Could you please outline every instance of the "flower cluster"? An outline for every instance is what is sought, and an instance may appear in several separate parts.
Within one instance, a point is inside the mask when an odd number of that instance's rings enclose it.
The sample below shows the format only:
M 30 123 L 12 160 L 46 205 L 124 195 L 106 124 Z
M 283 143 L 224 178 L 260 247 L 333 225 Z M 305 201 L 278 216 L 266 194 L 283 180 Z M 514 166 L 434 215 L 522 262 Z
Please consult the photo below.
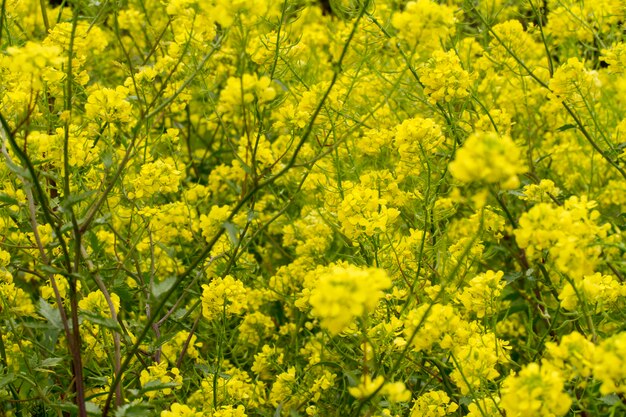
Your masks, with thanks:
M 420 79 L 424 86 L 424 92 L 428 95 L 430 103 L 445 103 L 468 97 L 472 81 L 469 73 L 461 67 L 461 62 L 455 51 L 435 51 L 432 56 L 431 60 L 426 64 L 419 68 Z
M 311 314 L 320 319 L 321 325 L 333 334 L 337 334 L 355 322 L 354 321 L 368 312 L 374 310 L 379 300 L 383 295 L 382 291 L 388 288 L 391 283 L 385 272 L 379 269 L 367 269 L 363 270 L 354 266 L 336 266 L 319 276 L 317 283 L 310 293 L 309 302 L 312 308 Z
M 475 133 L 467 139 L 458 151 L 454 160 L 449 167 L 451 174 L 457 179 L 465 183 L 477 182 L 500 183 L 502 188 L 509 189 L 517 188 L 519 184 L 518 174 L 523 174 L 525 170 L 520 151 L 511 138 L 493 132 Z

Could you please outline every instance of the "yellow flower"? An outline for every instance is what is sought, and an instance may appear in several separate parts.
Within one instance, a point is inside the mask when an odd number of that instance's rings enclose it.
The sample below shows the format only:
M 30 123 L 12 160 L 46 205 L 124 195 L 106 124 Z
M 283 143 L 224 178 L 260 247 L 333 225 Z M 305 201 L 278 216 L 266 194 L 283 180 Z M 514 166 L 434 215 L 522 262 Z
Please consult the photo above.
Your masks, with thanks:
M 592 311 L 599 313 L 603 311 L 607 312 L 616 307 L 616 303 L 619 298 L 624 296 L 625 288 L 617 279 L 610 275 L 602 275 L 601 273 L 583 276 L 582 279 L 575 279 L 575 288 L 569 283 L 565 284 L 559 295 L 560 303 L 563 308 L 571 311 L 575 310 L 582 302 L 592 307 Z
M 82 66 L 87 56 L 96 56 L 104 51 L 109 43 L 105 32 L 97 25 L 88 24 L 88 22 L 79 20 L 76 26 L 73 40 L 73 50 Z M 72 32 L 72 22 L 58 22 L 50 31 L 43 45 L 55 45 L 62 48 L 64 51 L 68 51 Z
M 178 368 L 174 368 L 168 369 L 167 362 L 163 360 L 161 363 L 149 366 L 148 368 L 141 371 L 140 378 L 140 382 L 143 388 L 146 389 L 145 395 L 150 398 L 163 395 L 168 395 L 172 393 L 172 389 L 179 389 L 182 384 L 182 377 Z M 158 387 L 158 389 L 150 390 L 150 383 Z M 165 388 L 160 386 L 162 384 L 166 384 L 169 385 Z
M 170 410 L 165 410 L 161 412 L 160 417 L 203 417 L 203 412 L 197 412 L 195 408 L 190 408 L 189 406 L 175 402 L 171 405 Z
M 403 382 L 397 381 L 399 382 L 389 382 L 384 385 L 381 391 L 383 395 L 385 395 L 389 401 L 394 402 L 406 402 L 410 401 L 411 397 L 411 393 Z
M 391 282 L 384 270 L 373 268 L 364 269 L 352 265 L 348 266 L 334 266 L 321 275 L 315 287 L 311 292 L 309 302 L 312 307 L 311 314 L 321 320 L 321 325 L 332 334 L 337 334 L 346 328 L 365 313 L 374 309 L 383 295 L 383 291 L 391 286 Z
M 539 184 L 529 184 L 523 188 L 523 196 L 520 196 L 520 199 L 535 203 L 542 203 L 551 202 L 561 194 L 561 190 L 555 185 L 553 181 L 546 179 L 542 179 Z
M 496 368 L 499 362 L 506 362 L 507 358 L 505 351 L 508 347 L 507 342 L 501 340 L 491 333 L 487 333 L 483 335 L 472 332 L 467 341 L 454 346 L 455 368 L 450 376 L 454 383 L 459 387 L 462 394 L 467 395 L 473 390 L 477 390 L 500 375 Z
M 600 91 L 601 83 L 597 73 L 595 71 L 587 70 L 584 63 L 575 58 L 570 58 L 568 61 L 557 69 L 549 83 L 551 92 L 550 97 L 559 102 L 563 101 L 575 107 L 584 107 L 593 99 L 597 97 Z
M 603 49 L 601 58 L 609 65 L 608 71 L 615 74 L 623 74 L 626 70 L 626 44 L 622 42 L 614 43 L 609 49 Z
M 507 417 L 539 417 L 550 416 L 559 417 L 565 415 L 569 410 L 572 401 L 568 395 L 563 392 L 564 386 L 564 381 L 559 371 L 547 365 L 541 366 L 535 363 L 531 363 L 521 369 L 517 375 L 513 374 L 507 377 L 503 383 L 502 390 L 501 406 L 506 412 Z
M 430 0 L 418 0 L 408 2 L 402 11 L 395 12 L 392 17 L 391 22 L 394 28 L 398 29 L 398 37 L 408 43 L 412 49 L 416 47 L 423 51 L 431 51 L 439 48 L 442 42 L 446 42 L 449 36 L 455 35 L 456 29 L 455 25 L 456 21 L 453 8 Z
M 283 362 L 284 355 L 281 348 L 273 347 L 265 344 L 260 351 L 254 357 L 254 362 L 251 370 L 261 379 L 270 379 L 274 370 L 279 369 Z
M 64 276 L 55 273 L 54 277 L 61 299 L 66 299 L 69 289 L 69 284 L 67 280 Z M 40 286 L 40 291 L 42 298 L 56 302 L 56 295 L 52 286 L 51 280 L 47 280 L 46 285 Z M 81 288 L 81 281 L 76 280 L 76 286 L 78 292 Z M 79 304 L 80 307 L 80 301 Z
M 267 103 L 276 97 L 276 91 L 271 85 L 271 80 L 267 77 L 259 77 L 255 74 L 244 74 L 241 78 L 233 77 L 228 78 L 225 86 L 221 93 L 218 108 L 218 112 L 226 114 L 230 114 L 238 112 L 255 101 L 259 104 Z
M 263 339 L 269 336 L 277 328 L 271 317 L 258 311 L 247 314 L 244 318 L 239 327 L 239 340 L 247 344 L 255 346 Z
M 215 411 L 212 415 L 212 417 L 247 417 L 244 406 L 240 405 L 236 407 L 230 406 L 224 406 L 220 407 L 220 409 Z
M 482 318 L 486 315 L 491 315 L 497 312 L 498 303 L 498 299 L 505 284 L 502 280 L 504 273 L 501 271 L 496 272 L 492 271 L 488 271 L 478 275 L 470 280 L 468 287 L 465 288 L 461 294 L 457 295 L 457 301 L 461 302 L 468 312 L 474 312 L 478 318 Z
M 454 161 L 450 163 L 449 169 L 453 177 L 465 183 L 477 182 L 496 183 L 506 190 L 519 187 L 519 180 L 518 175 L 526 171 L 523 161 L 521 152 L 509 136 L 501 136 L 494 132 L 477 132 L 469 137 L 457 152 Z
M 510 135 L 511 127 L 512 124 L 510 115 L 505 110 L 497 109 L 489 110 L 489 113 L 481 115 L 474 125 L 475 131 L 494 132 L 498 132 L 504 135 Z
M 85 106 L 85 113 L 86 117 L 100 123 L 127 123 L 131 121 L 132 115 L 132 108 L 130 104 L 126 99 L 128 95 L 128 89 L 122 85 L 114 89 L 108 88 L 98 88 L 91 92 L 88 97 Z
M 23 316 L 35 316 L 35 307 L 28 293 L 18 287 L 12 282 L 0 282 L 0 312 L 8 312 L 16 317 Z
M 612 393 L 625 394 L 626 392 L 626 332 L 621 332 L 603 341 L 596 349 L 595 363 L 593 367 L 593 371 L 594 377 L 602 382 L 600 389 L 600 394 L 607 395 Z
M 405 321 L 404 334 L 407 340 L 413 336 L 412 342 L 413 348 L 417 351 L 426 351 L 432 348 L 434 344 L 438 343 L 444 348 L 449 348 L 452 343 L 452 336 L 461 323 L 461 319 L 457 315 L 452 306 L 439 304 L 433 304 L 431 308 L 428 304 L 424 304 L 419 307 L 408 312 Z
M 282 402 L 290 399 L 293 393 L 296 388 L 296 372 L 295 367 L 290 367 L 287 371 L 280 374 L 277 378 L 272 387 L 270 394 L 270 403 L 275 406 L 276 406 Z
M 186 356 L 195 359 L 199 356 L 198 348 L 202 346 L 202 342 L 197 342 L 197 335 L 192 333 L 191 338 L 189 332 L 184 330 L 177 333 L 175 336 L 162 346 L 162 351 L 164 359 L 171 363 L 175 362 L 185 346 L 186 346 Z
M 609 224 L 599 225 L 596 222 L 601 213 L 593 209 L 596 204 L 585 197 L 580 198 L 573 196 L 565 202 L 563 206 L 546 203 L 541 203 L 534 206 L 519 218 L 519 228 L 514 231 L 517 244 L 525 250 L 529 259 L 535 260 L 543 258 L 543 251 L 547 251 L 551 260 L 559 271 L 569 274 L 575 279 L 587 275 L 592 275 L 602 253 L 602 249 L 598 241 L 606 237 L 610 228 Z
M 460 60 L 455 51 L 452 50 L 447 52 L 439 51 L 435 51 L 428 63 L 418 68 L 418 73 L 421 81 L 424 86 L 424 93 L 428 96 L 428 100 L 431 104 L 440 103 L 445 103 L 464 98 L 469 96 L 469 90 L 471 86 L 472 80 L 469 73 L 462 68 Z
M 138 198 L 149 198 L 158 193 L 168 194 L 178 191 L 183 175 L 182 171 L 176 167 L 176 163 L 173 159 L 169 158 L 159 159 L 153 162 L 142 165 L 139 173 L 136 178 L 131 181 L 134 191 L 128 194 L 129 198 L 133 199 Z
M 406 164 L 411 166 L 410 168 L 415 169 L 419 162 L 425 163 L 430 155 L 432 155 L 445 140 L 441 127 L 432 119 L 416 117 L 404 121 L 396 127 L 395 142 L 401 161 Z
M 11 257 L 9 253 L 1 249 L 0 250 L 0 282 L 9 283 L 13 281 L 13 276 L 5 267 L 9 265 Z
M 207 241 L 210 241 L 220 229 L 225 221 L 227 220 L 231 212 L 231 208 L 227 205 L 223 206 L 218 206 L 216 205 L 211 207 L 208 215 L 204 215 L 204 214 L 200 216 L 200 225 L 203 235 Z
M 548 0 L 547 5 L 548 12 L 547 19 L 546 32 L 559 44 L 563 43 L 568 39 L 575 39 L 584 43 L 589 43 L 599 36 L 605 36 L 607 32 L 617 25 L 623 12 L 623 4 L 618 0 L 579 1 L 573 0 Z
M 99 290 L 91 292 L 85 297 L 79 301 L 78 305 L 80 310 L 87 311 L 93 314 L 103 317 L 111 318 L 111 311 L 103 293 Z M 110 296 L 112 303 L 116 311 L 119 311 L 120 305 L 120 299 L 118 295 L 111 292 Z
M 350 394 L 354 397 L 358 399 L 363 399 L 368 397 L 378 390 L 383 385 L 385 378 L 382 376 L 378 376 L 372 380 L 371 375 L 363 375 L 362 381 L 356 386 L 348 388 Z
M 412 409 L 411 410 L 410 417 L 441 417 L 452 414 L 458 409 L 458 405 L 451 401 L 447 393 L 439 390 L 430 391 L 417 398 Z
M 229 315 L 235 315 L 243 313 L 247 308 L 247 290 L 242 282 L 229 275 L 223 278 L 214 278 L 209 285 L 202 285 L 203 291 L 201 299 L 203 316 L 208 320 L 212 320 L 224 314 Z
M 49 45 L 28 41 L 23 47 L 8 47 L 7 51 L 10 58 L 6 59 L 0 58 L 0 68 L 4 66 L 9 69 L 14 80 L 24 84 L 22 88 L 29 87 L 33 90 L 40 90 L 43 86 L 43 81 L 58 81 L 62 73 L 60 69 L 64 60 L 61 48 L 54 45 Z
M 342 201 L 337 211 L 337 216 L 342 226 L 342 231 L 350 238 L 355 239 L 364 234 L 367 236 L 372 236 L 376 233 L 385 232 L 390 225 L 399 217 L 400 211 L 394 208 L 387 208 L 387 199 L 380 197 L 378 190 L 361 185 L 357 185 L 348 192 L 346 192 Z
M 554 342 L 550 342 L 546 343 L 547 357 L 550 363 L 559 369 L 570 379 L 577 377 L 587 378 L 591 375 L 594 364 L 594 358 L 596 358 L 596 346 L 588 338 L 575 331 L 571 333 L 563 336 L 558 344 Z
M 500 401 L 499 397 L 496 396 L 492 397 L 487 397 L 480 399 L 476 399 L 468 405 L 468 409 L 469 413 L 464 417 L 502 417 L 502 414 L 498 406 L 499 401 Z

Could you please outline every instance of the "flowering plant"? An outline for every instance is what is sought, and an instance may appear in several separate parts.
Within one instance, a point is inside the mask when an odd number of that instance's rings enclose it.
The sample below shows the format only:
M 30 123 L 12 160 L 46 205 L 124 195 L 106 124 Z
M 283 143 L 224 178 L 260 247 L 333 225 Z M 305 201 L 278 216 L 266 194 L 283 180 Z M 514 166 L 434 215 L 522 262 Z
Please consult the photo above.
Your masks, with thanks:
M 467 0 L 158 0 L 90 1 L 0 0 L 0 383 L 0 416 L 196 417 L 297 416 L 590 416 L 626 414 L 625 252 L 626 156 L 626 48 L 622 27 L 625 7 L 622 1 L 539 0 L 478 2 Z

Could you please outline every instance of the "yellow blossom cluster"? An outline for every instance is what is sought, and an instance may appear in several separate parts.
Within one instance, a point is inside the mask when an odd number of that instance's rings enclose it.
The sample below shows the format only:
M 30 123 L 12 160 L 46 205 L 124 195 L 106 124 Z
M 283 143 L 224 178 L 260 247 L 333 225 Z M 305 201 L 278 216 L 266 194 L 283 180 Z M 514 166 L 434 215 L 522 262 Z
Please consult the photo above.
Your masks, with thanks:
M 419 48 L 418 50 L 430 51 L 435 50 L 450 36 L 454 36 L 456 30 L 455 21 L 456 21 L 454 8 L 444 4 L 440 4 L 434 1 L 428 0 L 418 0 L 416 1 L 410 1 L 405 5 L 404 9 L 393 14 L 391 22 L 394 28 L 398 30 L 398 37 L 409 44 L 410 48 Z
M 526 255 L 531 259 L 540 259 L 549 254 L 548 260 L 553 262 L 559 271 L 578 277 L 593 273 L 598 263 L 602 248 L 596 244 L 597 240 L 606 237 L 610 228 L 609 224 L 597 224 L 601 214 L 595 209 L 596 203 L 584 197 L 580 198 L 574 196 L 569 199 L 561 206 L 551 203 L 541 203 L 534 206 L 520 217 L 519 227 L 515 232 L 516 242 L 526 251 Z
M 145 394 L 149 398 L 153 398 L 162 395 L 167 395 L 172 393 L 172 389 L 178 388 L 182 383 L 182 376 L 177 368 L 168 369 L 167 362 L 161 362 L 161 363 L 150 366 L 140 374 L 140 381 Z
M 498 299 L 505 284 L 502 280 L 504 273 L 501 271 L 496 272 L 492 271 L 487 271 L 484 273 L 480 274 L 469 281 L 468 286 L 457 296 L 457 300 L 462 303 L 467 311 L 475 313 L 479 319 L 487 315 L 491 315 L 499 311 Z
M 446 103 L 465 98 L 470 94 L 470 90 L 472 80 L 470 74 L 462 67 L 461 62 L 455 51 L 435 51 L 429 61 L 418 69 L 421 81 L 424 86 L 424 92 L 428 96 L 431 103 Z
M 377 233 L 385 232 L 389 226 L 391 226 L 400 213 L 396 208 L 387 208 L 387 199 L 381 198 L 378 191 L 368 187 L 356 186 L 350 190 L 346 190 L 344 197 L 336 214 L 347 237 L 354 239 L 362 235 L 371 236 Z
M 128 91 L 125 87 L 119 86 L 114 89 L 105 87 L 95 89 L 89 94 L 85 108 L 85 116 L 99 123 L 121 123 L 130 122 L 132 115 L 132 108 L 130 104 L 126 99 L 128 95 Z
M 143 165 L 140 170 L 136 178 L 131 181 L 134 191 L 129 193 L 129 198 L 149 198 L 158 193 L 171 193 L 177 191 L 182 177 L 181 171 L 176 167 L 175 162 L 171 159 L 164 159 Z
M 438 390 L 439 391 L 430 391 L 417 398 L 411 410 L 410 417 L 416 417 L 420 416 L 429 417 L 437 417 L 451 415 L 458 409 L 458 404 L 452 402 L 450 398 L 446 392 Z
M 471 135 L 457 152 L 456 157 L 449 167 L 451 174 L 459 180 L 465 183 L 477 182 L 500 183 L 503 188 L 508 189 L 517 188 L 519 184 L 518 174 L 524 173 L 525 169 L 522 160 L 521 152 L 510 137 L 499 135 L 493 132 L 485 132 Z
M 503 383 L 503 390 L 500 405 L 506 412 L 508 416 L 559 416 L 565 415 L 569 409 L 572 401 L 564 391 L 564 380 L 558 371 L 549 366 L 532 363 L 523 368 L 516 374 L 508 376 Z
M 309 301 L 312 308 L 311 314 L 320 319 L 321 325 L 332 334 L 336 334 L 344 330 L 369 311 L 374 310 L 379 300 L 383 295 L 382 291 L 388 288 L 391 283 L 385 272 L 379 269 L 362 269 L 355 266 L 341 267 L 337 266 L 331 268 L 326 272 L 320 275 L 315 286 L 311 291 Z
M 246 304 L 247 298 L 247 290 L 241 281 L 235 279 L 231 276 L 227 276 L 223 278 L 216 278 L 209 283 L 202 286 L 203 290 L 201 299 L 202 303 L 202 311 L 203 315 L 208 321 L 219 317 L 224 314 L 240 314 L 247 308 Z
M 573 106 L 589 106 L 591 101 L 596 98 L 598 91 L 601 86 L 601 82 L 596 73 L 587 69 L 584 63 L 575 58 L 570 58 L 567 62 L 558 68 L 549 84 L 551 95 L 555 100 L 562 101 Z

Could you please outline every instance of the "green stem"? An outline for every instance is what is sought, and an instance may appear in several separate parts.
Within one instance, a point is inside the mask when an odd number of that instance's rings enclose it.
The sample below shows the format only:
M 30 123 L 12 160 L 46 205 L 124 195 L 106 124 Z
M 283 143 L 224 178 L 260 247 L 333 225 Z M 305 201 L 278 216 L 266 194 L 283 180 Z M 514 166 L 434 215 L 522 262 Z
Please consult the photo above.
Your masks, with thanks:
M 47 5 L 45 0 L 40 0 L 39 2 L 40 4 L 41 12 L 46 34 L 48 34 L 50 27 L 47 12 Z

